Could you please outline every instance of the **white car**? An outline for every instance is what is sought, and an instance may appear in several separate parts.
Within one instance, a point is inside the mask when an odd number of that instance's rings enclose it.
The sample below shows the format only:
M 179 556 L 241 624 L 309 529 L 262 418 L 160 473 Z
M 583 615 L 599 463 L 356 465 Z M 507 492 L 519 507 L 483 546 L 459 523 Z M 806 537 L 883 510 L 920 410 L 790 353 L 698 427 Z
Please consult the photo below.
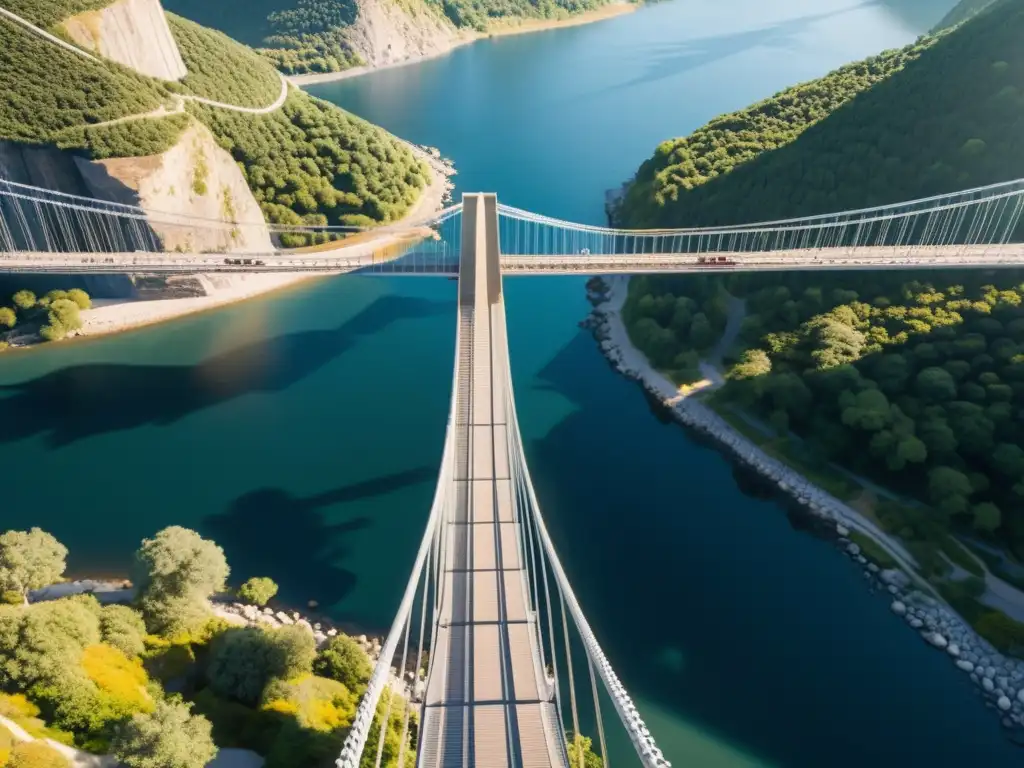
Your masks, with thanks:
M 581 255 L 588 256 L 590 255 L 590 250 L 587 248 L 583 248 L 580 252 Z

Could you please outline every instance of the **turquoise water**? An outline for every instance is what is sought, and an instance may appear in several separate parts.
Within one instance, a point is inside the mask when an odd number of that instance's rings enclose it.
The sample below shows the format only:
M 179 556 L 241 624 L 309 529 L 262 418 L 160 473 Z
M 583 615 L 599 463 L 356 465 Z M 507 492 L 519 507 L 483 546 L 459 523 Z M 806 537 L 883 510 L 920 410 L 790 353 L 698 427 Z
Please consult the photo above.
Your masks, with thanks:
M 0 367 L 0 459 L 5 470 L 2 527 L 43 526 L 70 545 L 75 573 L 123 572 L 139 539 L 171 523 L 192 526 L 224 545 L 238 581 L 253 575 L 273 576 L 293 604 L 316 599 L 339 619 L 382 630 L 390 623 L 433 496 L 450 388 L 456 284 L 444 280 L 341 277 L 155 328 L 3 357 Z M 513 373 L 531 468 L 553 537 L 594 629 L 670 760 L 678 767 L 1011 766 L 1022 761 L 962 674 L 897 620 L 849 561 L 811 534 L 712 449 L 652 414 L 638 386 L 615 375 L 577 324 L 588 312 L 579 277 L 506 280 Z M 674 0 L 610 22 L 481 43 L 434 61 L 316 89 L 321 94 L 417 142 L 436 145 L 456 160 L 462 188 L 495 190 L 508 203 L 578 220 L 600 222 L 603 192 L 627 177 L 661 140 L 851 59 L 910 40 L 947 10 L 948 3 L 779 2 Z M 612 764 L 633 764 L 618 734 Z

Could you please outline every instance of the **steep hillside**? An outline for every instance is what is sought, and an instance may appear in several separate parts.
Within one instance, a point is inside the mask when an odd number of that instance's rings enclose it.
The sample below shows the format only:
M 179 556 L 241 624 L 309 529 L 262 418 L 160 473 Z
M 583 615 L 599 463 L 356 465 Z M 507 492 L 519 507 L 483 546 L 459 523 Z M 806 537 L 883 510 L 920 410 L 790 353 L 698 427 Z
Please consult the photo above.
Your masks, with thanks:
M 178 210 L 190 185 L 167 174 L 175 159 L 208 131 L 214 140 L 203 142 L 206 167 L 240 169 L 250 193 L 232 186 L 230 205 L 224 203 L 220 181 L 212 180 L 209 193 L 194 193 L 187 212 L 218 218 L 226 210 L 263 212 L 270 221 L 371 224 L 399 219 L 417 199 L 429 172 L 402 143 L 380 129 L 295 90 L 280 108 L 263 115 L 204 105 L 191 99 L 196 96 L 249 109 L 273 106 L 281 92 L 281 78 L 266 59 L 219 33 L 169 14 L 170 28 L 189 72 L 181 82 L 167 83 L 137 74 L 115 62 L 96 63 L 58 47 L 0 18 L 0 79 L 8 90 L 0 104 L 0 140 L 64 149 L 92 162 L 121 158 L 151 158 L 145 163 L 105 163 L 102 169 L 151 210 Z M 74 164 L 58 161 L 50 151 L 28 155 L 16 153 L 19 178 L 49 178 L 58 189 L 79 190 L 84 186 Z M 82 13 L 86 0 L 33 0 L 32 19 L 59 31 L 63 11 Z M 157 173 L 150 182 L 138 176 L 139 168 Z M 35 172 L 25 166 L 45 160 L 46 168 Z M 126 168 L 131 178 L 118 176 Z
M 633 341 L 655 365 L 682 383 L 699 379 L 698 359 L 709 354 L 742 298 L 745 312 L 734 348 L 727 352 L 727 383 L 711 402 L 749 428 L 778 455 L 853 497 L 849 475 L 837 475 L 826 459 L 901 494 L 900 502 L 885 500 L 874 511 L 883 528 L 902 539 L 948 600 L 963 599 L 943 577 L 949 564 L 936 550 L 946 551 L 950 533 L 967 532 L 1024 554 L 1024 271 L 863 271 L 644 277 L 633 280 L 623 313 Z M 714 122 L 689 137 L 666 143 L 640 170 L 617 215 L 625 224 L 680 226 L 748 222 L 895 202 L 1024 176 L 1024 0 L 1003 0 L 918 50 L 886 75 L 823 115 L 815 115 L 820 90 L 847 82 L 835 74 Z M 964 615 L 971 619 L 977 609 L 968 600 Z
M 640 169 L 619 211 L 620 220 L 631 225 L 706 225 L 770 219 L 894 202 L 1024 176 L 1024 0 L 1006 0 L 938 39 L 921 43 L 902 53 L 902 66 L 879 66 L 886 56 L 860 64 L 870 72 L 856 98 L 838 98 L 824 109 L 816 94 L 838 92 L 847 83 L 842 70 L 816 82 L 787 91 L 747 111 L 717 119 L 689 137 L 664 143 Z
M 174 14 L 167 14 L 171 30 L 189 72 L 182 82 L 182 92 L 221 102 L 244 107 L 259 108 L 273 103 L 280 93 L 281 82 L 273 67 L 250 49 L 215 30 L 208 29 Z
M 486 32 L 494 24 L 519 19 L 561 18 L 605 5 L 607 0 L 416 0 L 223 0 L 215 4 L 202 0 L 166 0 L 169 9 L 206 25 L 218 28 L 259 49 L 283 71 L 292 74 L 340 71 L 362 63 L 377 65 L 447 50 L 464 34 Z
M 940 31 L 954 26 L 972 18 L 994 4 L 998 0 L 961 0 L 958 4 L 947 13 L 945 17 L 934 27 L 933 32 Z
M 4 84 L 4 98 L 0 100 L 0 138 L 35 143 L 55 143 L 69 129 L 116 119 L 122 116 L 149 112 L 169 103 L 169 94 L 163 85 L 116 65 L 105 66 L 75 55 L 28 33 L 22 27 L 0 17 L 0 79 Z

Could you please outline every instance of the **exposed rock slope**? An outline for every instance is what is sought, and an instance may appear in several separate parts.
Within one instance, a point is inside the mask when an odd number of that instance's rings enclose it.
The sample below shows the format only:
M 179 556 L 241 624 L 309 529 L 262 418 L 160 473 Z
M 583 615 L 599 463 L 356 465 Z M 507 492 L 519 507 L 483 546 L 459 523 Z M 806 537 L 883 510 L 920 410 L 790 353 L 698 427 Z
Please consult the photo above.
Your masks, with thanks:
M 188 72 L 169 28 L 160 0 L 118 0 L 111 5 L 98 11 L 89 11 L 66 19 L 62 25 L 67 35 L 81 46 L 97 54 L 126 66 L 144 75 L 165 80 L 181 80 Z
M 230 155 L 218 145 L 208 130 L 196 122 L 184 132 L 175 146 L 163 154 L 146 157 L 109 159 L 93 162 L 77 157 L 76 162 L 91 195 L 98 198 L 139 205 L 150 214 L 150 225 L 162 239 L 167 250 L 263 252 L 271 250 L 270 237 L 261 211 L 238 166 Z M 235 227 L 211 226 L 207 229 L 174 226 L 176 217 L 237 222 Z
M 462 39 L 462 34 L 443 16 L 433 14 L 423 8 L 412 4 L 409 8 L 389 0 L 361 0 L 356 21 L 347 31 L 347 36 L 352 46 L 371 67 L 379 67 L 411 59 L 431 57 L 451 50 Z

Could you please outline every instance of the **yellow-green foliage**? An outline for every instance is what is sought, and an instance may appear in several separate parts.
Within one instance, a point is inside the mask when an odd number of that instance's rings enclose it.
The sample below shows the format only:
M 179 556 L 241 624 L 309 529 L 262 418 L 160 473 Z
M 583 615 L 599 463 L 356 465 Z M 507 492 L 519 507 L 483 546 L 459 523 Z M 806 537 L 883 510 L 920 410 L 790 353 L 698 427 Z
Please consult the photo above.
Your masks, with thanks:
M 182 677 L 187 674 L 197 658 L 196 651 L 206 647 L 219 634 L 231 626 L 222 619 L 212 618 L 192 632 L 183 632 L 170 637 L 151 635 L 146 636 L 145 641 L 146 650 L 143 655 L 146 669 L 152 677 L 165 683 Z
M 88 678 L 93 681 L 100 690 L 102 695 L 111 699 L 119 706 L 132 711 L 151 711 L 153 703 L 146 691 L 148 676 L 139 659 L 129 659 L 119 650 L 107 644 L 98 644 L 87 647 L 82 654 L 81 665 Z
M 20 743 L 12 748 L 6 764 L 6 768 L 71 768 L 68 760 L 55 749 L 42 741 L 34 741 Z
M 6 765 L 12 748 L 17 743 L 9 730 L 0 725 L 0 768 Z
M 311 675 L 306 675 L 294 680 L 272 682 L 264 693 L 263 710 L 289 714 L 294 714 L 301 727 L 326 732 L 350 726 L 357 702 L 351 692 L 342 684 L 336 681 Z
M 14 722 L 34 738 L 48 738 L 69 745 L 73 743 L 73 735 L 55 728 L 48 727 L 40 717 L 40 709 L 23 694 L 0 694 L 0 715 Z M 0 760 L 0 767 L 4 762 Z

